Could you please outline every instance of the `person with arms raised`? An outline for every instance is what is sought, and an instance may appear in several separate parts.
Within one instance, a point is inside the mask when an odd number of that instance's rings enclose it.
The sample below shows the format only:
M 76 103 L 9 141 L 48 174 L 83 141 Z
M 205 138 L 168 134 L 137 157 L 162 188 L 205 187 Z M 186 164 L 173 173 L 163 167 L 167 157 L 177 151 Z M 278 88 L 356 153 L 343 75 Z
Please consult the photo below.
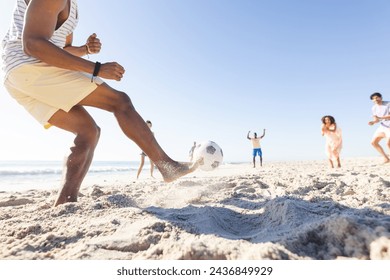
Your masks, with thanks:
M 260 162 L 260 166 L 262 166 L 263 161 L 261 145 L 260 146 L 260 141 L 265 135 L 265 129 L 263 129 L 263 135 L 259 137 L 258 137 L 256 132 L 254 132 L 253 137 L 251 137 L 249 136 L 250 132 L 249 130 L 247 134 L 247 139 L 250 140 L 251 140 L 253 151 L 252 153 L 253 157 L 253 165 L 254 169 L 256 166 L 256 162 L 255 160 L 257 155 L 259 156 Z

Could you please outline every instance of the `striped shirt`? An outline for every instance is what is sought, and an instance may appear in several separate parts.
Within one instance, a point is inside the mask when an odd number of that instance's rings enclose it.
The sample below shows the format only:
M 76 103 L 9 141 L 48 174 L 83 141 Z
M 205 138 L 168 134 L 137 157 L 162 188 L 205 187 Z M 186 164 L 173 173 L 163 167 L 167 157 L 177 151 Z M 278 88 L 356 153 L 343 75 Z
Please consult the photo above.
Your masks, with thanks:
M 19 66 L 26 64 L 31 64 L 41 62 L 37 59 L 24 53 L 22 41 L 22 33 L 23 31 L 25 14 L 27 6 L 24 0 L 17 0 L 12 19 L 11 25 L 2 42 L 2 69 L 5 75 L 3 79 L 6 79 L 11 70 Z M 65 48 L 67 36 L 71 34 L 75 28 L 78 22 L 77 0 L 71 0 L 70 14 L 68 18 L 53 34 L 49 41 L 51 42 L 60 48 Z

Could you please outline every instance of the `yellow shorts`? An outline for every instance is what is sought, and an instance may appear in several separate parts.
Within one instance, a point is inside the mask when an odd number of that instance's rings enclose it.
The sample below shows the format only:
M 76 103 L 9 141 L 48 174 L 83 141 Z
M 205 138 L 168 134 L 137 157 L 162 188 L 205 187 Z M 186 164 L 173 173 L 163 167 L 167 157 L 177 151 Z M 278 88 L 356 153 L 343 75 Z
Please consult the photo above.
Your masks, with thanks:
M 103 82 L 100 78 L 96 78 L 91 84 L 91 76 L 85 73 L 67 70 L 51 66 L 45 63 L 37 63 L 23 65 L 12 70 L 8 75 L 4 83 L 5 87 L 13 98 L 20 104 L 39 122 L 47 128 L 50 127 L 49 120 L 59 109 L 68 112 L 74 106 L 91 93 Z

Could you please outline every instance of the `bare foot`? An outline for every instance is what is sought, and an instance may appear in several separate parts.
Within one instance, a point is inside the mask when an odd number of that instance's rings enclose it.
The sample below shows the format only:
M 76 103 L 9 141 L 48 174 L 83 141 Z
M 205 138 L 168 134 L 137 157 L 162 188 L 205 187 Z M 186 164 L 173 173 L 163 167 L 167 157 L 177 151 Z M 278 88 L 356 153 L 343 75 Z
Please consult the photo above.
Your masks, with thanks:
M 157 164 L 158 168 L 160 172 L 163 177 L 164 181 L 168 183 L 173 181 L 196 170 L 197 169 L 199 165 L 199 161 L 198 161 L 194 163 L 181 163 L 174 161 L 170 163 L 164 162 Z
M 77 195 L 67 196 L 61 193 L 60 193 L 59 197 L 57 199 L 54 204 L 54 206 L 58 206 L 58 205 L 70 202 L 77 202 Z

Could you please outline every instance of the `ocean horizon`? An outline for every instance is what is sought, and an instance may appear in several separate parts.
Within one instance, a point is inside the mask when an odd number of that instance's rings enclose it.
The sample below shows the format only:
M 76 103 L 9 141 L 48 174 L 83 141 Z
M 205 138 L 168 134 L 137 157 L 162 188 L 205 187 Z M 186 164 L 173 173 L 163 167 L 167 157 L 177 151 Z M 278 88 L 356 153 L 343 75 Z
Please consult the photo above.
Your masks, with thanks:
M 22 191 L 30 189 L 54 189 L 59 188 L 62 179 L 63 161 L 27 160 L 12 160 L 8 161 L 0 161 L 0 191 Z M 86 177 L 91 182 L 98 179 L 110 178 L 115 175 L 128 175 L 130 180 L 135 179 L 140 161 L 93 161 Z M 142 174 L 147 173 L 150 167 L 149 161 L 145 161 Z
M 0 192 L 18 192 L 36 189 L 37 190 L 58 190 L 61 186 L 63 166 L 64 161 L 46 160 L 0 160 Z M 138 161 L 122 161 L 124 160 L 114 161 L 107 160 L 105 161 L 93 161 L 89 170 L 82 184 L 81 188 L 96 185 L 122 184 L 128 182 L 129 184 L 134 183 L 137 179 L 136 177 L 140 162 Z M 140 175 L 140 179 L 153 179 L 150 175 L 150 165 L 149 160 L 146 160 Z M 308 162 L 323 162 L 326 169 L 328 163 L 324 160 L 299 160 L 297 161 L 283 161 L 287 164 L 295 165 L 304 164 Z M 347 161 L 362 159 L 369 160 L 377 160 L 380 162 L 379 158 L 358 157 L 360 158 L 351 158 L 343 159 L 343 164 Z M 236 162 L 224 162 L 223 165 L 233 165 L 246 163 L 251 166 L 253 164 L 249 161 L 246 162 L 238 161 Z M 265 166 L 272 165 L 280 161 L 264 161 Z M 158 180 L 161 176 L 155 168 L 154 176 Z

